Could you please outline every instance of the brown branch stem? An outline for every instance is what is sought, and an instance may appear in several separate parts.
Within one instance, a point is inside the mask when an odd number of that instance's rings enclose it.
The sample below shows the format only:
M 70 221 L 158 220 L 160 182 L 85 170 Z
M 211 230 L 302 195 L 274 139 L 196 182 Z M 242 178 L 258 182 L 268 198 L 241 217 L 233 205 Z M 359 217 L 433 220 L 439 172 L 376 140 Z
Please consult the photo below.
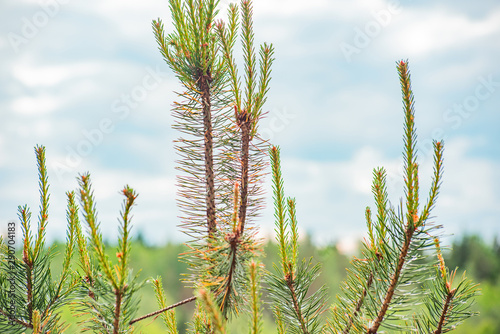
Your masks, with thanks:
M 232 286 L 233 276 L 236 265 L 237 259 L 237 251 L 238 245 L 240 241 L 240 237 L 239 230 L 237 232 L 231 235 L 230 234 L 229 241 L 231 248 L 231 256 L 232 254 L 231 264 L 226 284 L 226 290 L 224 294 L 224 298 L 222 302 L 222 311 L 224 311 L 226 301 L 227 301 L 231 292 Z
M 27 328 L 32 329 L 33 329 L 33 326 L 30 324 L 16 318 L 14 318 L 10 317 L 7 313 L 0 309 L 0 313 L 6 317 L 6 318 L 19 324 Z
M 248 183 L 249 153 L 250 131 L 250 127 L 251 123 L 249 118 L 250 116 L 247 111 L 243 111 L 240 115 L 239 121 L 241 130 L 241 176 L 240 199 L 241 203 L 239 209 L 239 234 L 241 235 L 243 232 L 246 219 L 246 215 L 248 198 Z
M 188 298 L 177 303 L 164 308 L 150 313 L 135 319 L 131 320 L 129 324 L 131 325 L 137 322 L 154 316 L 162 313 L 169 310 L 196 300 L 195 296 Z
M 405 241 L 401 250 L 399 257 L 398 263 L 396 267 L 384 300 L 376 318 L 373 323 L 372 327 L 368 328 L 367 334 L 376 334 L 384 318 L 390 304 L 396 288 L 398 284 L 402 269 L 406 259 L 410 246 L 411 242 L 415 229 L 413 223 L 409 221 L 406 230 Z
M 205 74 L 200 71 L 199 76 L 199 86 L 201 93 L 204 128 L 204 149 L 205 167 L 206 189 L 206 202 L 207 228 L 209 237 L 214 235 L 216 228 L 215 197 L 214 174 L 213 163 L 213 141 L 212 126 L 211 103 L 211 98 L 210 83 L 212 80 L 210 73 Z
M 446 298 L 443 309 L 438 325 L 437 329 L 432 333 L 434 334 L 441 334 L 442 332 L 442 328 L 445 322 L 447 313 L 456 290 L 451 290 L 453 291 L 448 292 L 447 298 Z
M 25 248 L 23 254 L 23 261 L 26 265 L 26 275 L 27 283 L 26 281 L 27 297 L 27 309 L 29 320 L 29 324 L 32 325 L 33 301 L 33 261 L 29 257 L 27 248 L 27 244 L 25 242 Z
M 301 326 L 302 332 L 305 334 L 309 334 L 309 333 L 306 327 L 305 321 L 301 312 L 298 302 L 297 296 L 294 287 L 292 275 L 291 273 L 290 273 L 285 276 L 286 283 L 292 295 L 292 300 L 294 307 L 294 309 L 296 313 Z
M 119 334 L 119 324 L 121 308 L 121 304 L 123 293 L 122 289 L 118 289 L 120 290 L 115 290 L 116 299 L 115 304 L 114 320 L 113 327 L 113 334 Z
M 373 273 L 371 273 L 367 281 L 367 285 L 359 299 L 356 305 L 356 307 L 352 315 L 349 319 L 349 321 L 346 327 L 342 332 L 342 334 L 348 334 L 354 322 L 354 320 L 357 316 L 361 309 L 368 291 L 370 288 L 373 282 L 373 277 L 374 279 Z

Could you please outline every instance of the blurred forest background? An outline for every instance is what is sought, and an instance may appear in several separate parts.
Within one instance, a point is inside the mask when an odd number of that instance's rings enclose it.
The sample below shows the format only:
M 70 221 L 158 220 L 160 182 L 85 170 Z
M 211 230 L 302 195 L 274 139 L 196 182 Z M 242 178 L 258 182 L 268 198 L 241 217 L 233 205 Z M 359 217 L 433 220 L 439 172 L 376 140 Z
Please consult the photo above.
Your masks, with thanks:
M 480 312 L 479 316 L 469 319 L 452 333 L 457 334 L 471 333 L 478 334 L 500 334 L 500 243 L 496 237 L 491 245 L 483 241 L 480 237 L 473 235 L 466 235 L 455 239 L 450 250 L 446 251 L 445 256 L 446 263 L 450 269 L 459 266 L 458 276 L 466 270 L 468 277 L 480 284 L 481 294 L 477 297 L 474 310 Z M 192 296 L 192 290 L 183 287 L 182 274 L 187 272 L 187 265 L 178 260 L 178 254 L 186 251 L 187 247 L 182 244 L 167 244 L 161 247 L 148 245 L 140 235 L 132 244 L 132 261 L 131 265 L 134 270 L 134 275 L 139 271 L 139 276 L 143 281 L 161 275 L 167 298 L 167 302 L 171 304 Z M 320 262 L 322 266 L 322 273 L 312 290 L 324 284 L 329 288 L 329 306 L 339 291 L 340 283 L 345 277 L 346 269 L 352 257 L 340 253 L 334 244 L 328 246 L 318 247 L 312 244 L 310 238 L 306 238 L 302 241 L 299 256 L 306 258 L 312 257 L 314 262 Z M 152 286 L 147 281 L 139 293 L 141 298 L 137 317 L 158 309 Z M 275 243 L 268 242 L 263 245 L 265 255 L 260 259 L 267 270 L 273 270 L 273 263 L 278 263 L 278 250 Z M 150 318 L 139 323 L 136 333 L 165 333 L 166 330 L 160 318 L 154 320 Z M 192 303 L 176 308 L 179 333 L 186 333 L 186 323 L 190 320 L 194 304 Z M 229 333 L 248 333 L 248 320 L 244 314 L 237 321 L 233 321 L 229 327 Z M 266 309 L 264 317 L 264 334 L 276 333 L 270 310 Z M 79 333 L 78 329 L 70 312 L 66 310 L 62 317 L 71 325 L 66 333 Z M 54 244 L 55 264 L 61 264 L 64 244 Z M 115 257 L 115 245 L 107 245 L 107 251 L 110 257 Z M 57 275 L 60 268 L 54 268 L 53 274 Z M 263 288 L 263 296 L 265 301 L 266 294 Z M 329 310 L 323 315 L 328 316 Z

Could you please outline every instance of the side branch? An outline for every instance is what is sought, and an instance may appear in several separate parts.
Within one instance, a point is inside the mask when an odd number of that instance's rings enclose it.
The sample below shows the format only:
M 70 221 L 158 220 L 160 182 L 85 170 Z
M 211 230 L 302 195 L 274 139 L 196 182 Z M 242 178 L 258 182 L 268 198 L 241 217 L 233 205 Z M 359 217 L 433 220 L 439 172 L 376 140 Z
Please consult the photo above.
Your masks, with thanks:
M 4 315 L 7 319 L 11 320 L 27 328 L 32 329 L 33 329 L 33 325 L 30 324 L 16 318 L 13 318 L 11 317 L 5 312 L 1 309 L 0 310 L 0 314 Z
M 292 273 L 288 273 L 285 278 L 286 282 L 287 285 L 291 293 L 295 312 L 296 312 L 298 320 L 299 320 L 302 331 L 305 334 L 309 334 L 309 333 L 307 329 L 305 320 L 303 317 L 298 301 L 294 286 L 294 282 L 292 277 Z
M 164 308 L 145 315 L 130 321 L 129 325 L 131 325 L 137 322 L 162 313 L 169 310 L 196 300 L 195 296 L 188 298 L 177 303 Z
M 411 242 L 415 229 L 413 224 L 409 223 L 407 227 L 405 241 L 400 254 L 397 266 L 393 275 L 383 303 L 377 317 L 374 321 L 372 327 L 368 329 L 367 334 L 376 334 L 384 318 L 390 304 L 396 288 L 398 284 L 402 269 L 406 259 L 410 246 Z
M 373 277 L 374 279 L 373 273 L 371 273 L 367 281 L 367 285 L 359 299 L 356 305 L 356 307 L 351 317 L 349 317 L 349 321 L 346 327 L 342 332 L 342 334 L 348 334 L 354 322 L 354 320 L 357 316 L 361 309 L 367 294 L 373 282 Z
M 442 332 L 442 328 L 445 322 L 448 311 L 450 307 L 450 305 L 456 291 L 455 289 L 449 292 L 445 301 L 443 309 L 438 325 L 437 329 L 432 333 L 435 334 L 441 334 Z
M 240 242 L 240 236 L 238 232 L 230 236 L 229 242 L 231 247 L 230 252 L 232 258 L 230 267 L 226 283 L 226 289 L 225 287 L 224 297 L 221 304 L 221 311 L 225 312 L 226 304 L 229 300 L 233 284 L 233 276 L 236 268 L 237 260 L 237 253 L 238 245 Z

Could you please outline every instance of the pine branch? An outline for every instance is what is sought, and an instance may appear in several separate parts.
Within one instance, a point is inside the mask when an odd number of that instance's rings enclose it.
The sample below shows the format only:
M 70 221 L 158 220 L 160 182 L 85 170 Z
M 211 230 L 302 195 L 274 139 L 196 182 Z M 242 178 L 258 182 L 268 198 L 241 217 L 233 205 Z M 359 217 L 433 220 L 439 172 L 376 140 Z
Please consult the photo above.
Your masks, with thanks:
M 157 315 L 177 307 L 188 303 L 196 300 L 195 296 L 188 298 L 172 305 L 150 313 L 140 317 L 132 320 L 129 324 L 131 325 L 137 322 Z
M 175 314 L 175 310 L 170 307 L 168 310 L 161 313 L 164 322 L 170 334 L 178 334 Z M 156 278 L 158 279 L 153 280 L 153 283 L 155 290 L 157 301 L 161 310 L 167 309 L 166 300 L 161 277 Z M 131 325 L 134 321 L 136 320 L 132 320 Z
M 452 299 L 456 290 L 448 292 L 446 299 L 444 303 L 442 312 L 438 325 L 437 329 L 434 332 L 434 334 L 441 334 L 443 329 L 443 326 L 445 322 Z
M 104 246 L 99 228 L 99 223 L 97 222 L 96 211 L 93 192 L 91 188 L 90 178 L 90 174 L 87 173 L 80 176 L 78 180 L 81 189 L 80 192 L 80 198 L 85 220 L 89 228 L 90 234 L 90 238 L 93 250 L 96 252 L 99 264 L 102 268 L 107 278 L 111 283 L 114 289 L 118 289 L 118 283 L 112 269 L 112 265 L 108 257 L 105 253 Z
M 463 276 L 457 285 L 454 281 L 457 269 L 450 272 L 446 265 L 442 255 L 439 243 L 439 238 L 434 239 L 436 249 L 437 263 L 435 273 L 435 277 L 425 283 L 425 287 L 429 292 L 423 303 L 425 308 L 418 314 L 414 317 L 415 331 L 422 334 L 427 333 L 439 334 L 451 331 L 459 324 L 476 313 L 468 311 L 472 303 L 472 299 L 478 292 L 478 285 L 474 284 Z
M 287 223 L 285 215 L 285 203 L 283 186 L 283 182 L 280 165 L 280 151 L 278 147 L 273 146 L 269 153 L 271 161 L 274 198 L 275 212 L 274 216 L 275 218 L 276 232 L 278 237 L 279 253 L 281 261 L 281 269 L 284 276 L 287 271 L 289 261 L 288 258 L 288 252 L 286 246 L 288 237 L 287 230 Z
M 288 200 L 288 208 L 289 216 L 287 220 L 284 215 L 283 182 L 280 165 L 279 148 L 272 146 L 269 151 L 272 166 L 275 213 L 275 222 L 277 234 L 276 238 L 279 244 L 280 254 L 280 266 L 275 265 L 276 273 L 267 274 L 268 291 L 279 313 L 285 315 L 290 323 L 292 332 L 305 334 L 318 333 L 320 324 L 319 317 L 324 310 L 326 291 L 324 286 L 307 297 L 309 289 L 314 281 L 319 275 L 320 265 L 311 266 L 311 259 L 308 263 L 304 260 L 298 265 L 296 261 L 298 256 L 298 237 L 297 224 L 295 216 L 295 203 L 293 199 Z M 287 231 L 289 226 L 292 231 Z
M 354 311 L 350 317 L 349 315 L 349 319 L 347 324 L 345 328 L 342 332 L 344 334 L 348 334 L 350 331 L 354 323 L 354 319 L 357 319 L 360 314 L 362 308 L 367 294 L 371 287 L 373 282 L 373 277 L 374 279 L 373 273 L 371 273 L 367 280 L 366 286 L 363 290 L 363 291 L 356 304 Z
M 274 310 L 275 320 L 277 326 L 277 330 L 278 334 L 285 334 L 286 332 L 286 328 L 282 314 L 279 308 L 279 307 L 276 306 Z
M 309 334 L 309 332 L 307 328 L 306 321 L 303 316 L 297 295 L 296 290 L 295 292 L 294 282 L 292 277 L 289 273 L 285 278 L 286 283 L 291 295 L 293 306 L 295 313 L 300 325 L 303 334 Z
M 412 238 L 415 230 L 413 225 L 409 225 L 406 231 L 405 242 L 402 246 L 397 265 L 394 273 L 391 278 L 390 284 L 384 299 L 377 316 L 372 325 L 367 332 L 369 334 L 376 334 L 384 318 L 392 299 L 400 278 L 401 272 L 407 256 Z
M 260 287 L 260 265 L 253 261 L 250 264 L 250 269 L 249 273 L 250 279 L 250 289 L 251 305 L 251 309 L 250 334 L 260 334 L 262 331 L 262 311 Z
M 239 229 L 238 233 L 242 234 L 244 230 L 246 218 L 247 205 L 248 201 L 248 185 L 249 155 L 250 133 L 250 128 L 252 121 L 249 114 L 247 112 L 243 112 L 238 115 L 237 124 L 241 130 L 241 174 L 240 181 L 241 179 L 240 196 L 239 219 Z
M 440 184 L 442 178 L 443 170 L 443 155 L 444 147 L 442 141 L 433 141 L 434 151 L 434 173 L 431 187 L 429 193 L 429 198 L 427 203 L 422 212 L 420 219 L 421 222 L 425 222 L 428 218 L 433 207 L 434 207 L 439 190 Z
M 262 57 L 262 86 L 257 91 L 251 1 L 241 2 L 241 34 L 245 72 L 245 87 L 241 90 L 234 55 L 234 47 L 237 36 L 238 22 L 238 9 L 236 5 L 230 5 L 228 27 L 222 21 L 215 23 L 216 2 L 212 0 L 196 2 L 171 0 L 170 4 L 175 31 L 166 36 L 161 21 L 153 21 L 153 28 L 161 52 L 165 60 L 184 86 L 185 92 L 178 95 L 185 101 L 175 103 L 173 112 L 178 122 L 173 126 L 186 136 L 177 141 L 176 148 L 181 156 L 178 168 L 184 175 L 179 176 L 179 191 L 182 198 L 178 202 L 184 215 L 182 226 L 185 233 L 193 237 L 188 246 L 193 250 L 183 255 L 194 273 L 189 277 L 193 288 L 199 285 L 210 286 L 224 317 L 238 312 L 239 305 L 248 294 L 248 287 L 245 283 L 248 269 L 247 263 L 258 252 L 259 244 L 255 239 L 255 232 L 249 225 L 249 220 L 257 215 L 262 200 L 260 180 L 264 173 L 263 152 L 258 141 L 253 141 L 253 134 L 259 119 L 264 98 L 268 88 L 272 49 L 267 47 Z M 208 239 L 200 232 L 203 226 L 209 230 Z M 238 212 L 234 218 L 234 210 L 237 206 Z M 235 194 L 232 189 L 237 189 L 239 193 Z M 260 101 L 258 107 L 253 101 Z M 199 211 L 204 207 L 206 212 Z
M 27 206 L 19 206 L 18 211 L 23 237 L 21 259 L 17 258 L 13 252 L 2 244 L 0 248 L 0 257 L 6 257 L 10 261 L 2 261 L 0 266 L 2 271 L 0 275 L 2 281 L 5 269 L 9 274 L 11 285 L 9 299 L 9 309 L 17 311 L 12 314 L 0 308 L 0 314 L 6 317 L 0 316 L 0 332 L 19 333 L 27 329 L 32 329 L 33 333 L 62 332 L 66 326 L 61 321 L 60 315 L 61 309 L 68 301 L 76 288 L 75 280 L 70 279 L 70 260 L 73 252 L 74 242 L 74 226 L 71 216 L 68 210 L 68 226 L 66 247 L 61 274 L 57 281 L 53 281 L 51 277 L 51 262 L 53 254 L 52 249 L 45 249 L 45 231 L 48 223 L 49 189 L 45 156 L 45 147 L 36 145 L 35 150 L 37 161 L 39 181 L 40 207 L 37 235 L 34 239 L 31 233 L 31 212 Z M 6 296 L 2 290 L 0 300 L 3 308 Z
M 355 259 L 343 287 L 343 296 L 338 297 L 338 303 L 333 309 L 332 319 L 328 323 L 331 333 L 362 333 L 376 333 L 384 322 L 385 327 L 401 331 L 406 329 L 401 320 L 406 318 L 404 306 L 410 303 L 418 303 L 423 293 L 416 288 L 418 283 L 427 278 L 429 265 L 415 262 L 423 257 L 422 252 L 433 244 L 431 234 L 436 227 L 432 224 L 426 225 L 430 211 L 435 204 L 442 174 L 442 147 L 440 143 L 435 142 L 435 161 L 433 182 L 429 194 L 429 199 L 419 217 L 419 190 L 418 167 L 416 159 L 416 134 L 414 122 L 414 104 L 407 62 L 402 61 L 397 63 L 401 83 L 405 116 L 404 152 L 405 184 L 405 207 L 402 202 L 397 212 L 389 205 L 386 184 L 386 171 L 382 168 L 374 168 L 372 190 L 377 208 L 377 219 L 372 221 L 370 208 L 366 209 L 365 214 L 368 230 L 368 240 L 363 243 L 363 259 Z
M 397 261 L 383 300 L 376 317 L 372 322 L 371 326 L 367 331 L 368 334 L 373 334 L 377 332 L 385 317 L 401 278 L 403 267 L 407 261 L 408 256 L 415 232 L 424 224 L 428 214 L 424 211 L 424 217 L 419 217 L 418 213 L 419 199 L 418 165 L 416 161 L 415 146 L 416 148 L 416 136 L 414 116 L 414 102 L 413 93 L 411 89 L 410 76 L 408 68 L 408 63 L 404 61 L 400 61 L 397 66 L 399 74 L 403 98 L 403 108 L 405 112 L 405 121 L 404 152 L 405 160 L 404 164 L 405 172 L 406 221 L 403 242 L 397 247 L 399 254 Z M 437 146 L 436 155 L 436 163 L 434 180 L 430 198 L 426 207 L 430 209 L 433 206 L 439 185 L 439 178 L 441 174 L 441 149 Z
M 216 228 L 215 203 L 214 169 L 213 152 L 212 130 L 211 101 L 211 96 L 210 83 L 212 80 L 210 72 L 204 73 L 200 70 L 198 70 L 198 78 L 195 80 L 199 82 L 199 87 L 201 91 L 202 104 L 203 108 L 204 140 L 204 152 L 206 187 L 207 196 L 206 194 L 207 219 L 208 233 L 212 238 Z
M 50 196 L 48 192 L 49 189 L 47 172 L 45 156 L 45 147 L 41 146 L 36 146 L 35 151 L 37 159 L 38 171 L 39 178 L 40 198 L 40 212 L 38 230 L 38 236 L 34 248 L 34 258 L 36 258 L 44 246 L 45 232 L 46 227 L 48 220 L 48 214 L 49 200 Z
M 121 333 L 127 333 L 133 330 L 130 322 L 137 309 L 137 302 L 134 298 L 142 283 L 137 283 L 137 277 L 129 277 L 132 271 L 129 267 L 130 247 L 130 217 L 131 209 L 138 195 L 127 184 L 121 192 L 125 197 L 121 214 L 118 245 L 116 256 L 118 263 L 114 266 L 106 254 L 104 245 L 99 227 L 89 173 L 79 177 L 81 204 L 89 231 L 90 244 L 94 251 L 92 255 L 97 255 L 94 260 L 86 250 L 86 242 L 83 237 L 78 223 L 75 228 L 77 241 L 80 252 L 80 259 L 85 275 L 82 279 L 82 288 L 80 292 L 80 298 L 77 303 L 77 309 L 83 311 L 80 316 L 88 313 L 92 316 L 85 320 L 87 330 L 116 334 Z
M 214 334 L 218 333 L 222 334 L 226 333 L 225 326 L 225 322 L 220 310 L 216 304 L 213 295 L 208 290 L 202 289 L 197 290 L 197 297 L 203 305 L 208 315 L 210 316 L 211 322 L 213 325 Z

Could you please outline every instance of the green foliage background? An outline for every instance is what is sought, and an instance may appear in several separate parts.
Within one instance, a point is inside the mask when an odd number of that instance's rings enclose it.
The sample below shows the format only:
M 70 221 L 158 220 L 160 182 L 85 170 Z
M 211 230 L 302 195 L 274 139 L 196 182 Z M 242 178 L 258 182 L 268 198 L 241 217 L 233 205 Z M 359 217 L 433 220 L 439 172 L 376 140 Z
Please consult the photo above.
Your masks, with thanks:
M 455 330 L 455 334 L 473 333 L 478 334 L 496 334 L 500 333 L 500 250 L 500 245 L 498 241 L 488 244 L 476 236 L 465 236 L 455 240 L 450 251 L 445 254 L 446 262 L 451 269 L 460 266 L 460 270 L 466 270 L 470 278 L 480 283 L 481 293 L 476 299 L 474 310 L 480 312 L 480 316 L 469 319 Z M 180 279 L 188 270 L 187 265 L 178 260 L 178 254 L 187 250 L 183 244 L 167 244 L 163 246 L 149 246 L 140 238 L 132 243 L 131 264 L 135 271 L 140 271 L 140 278 L 145 279 L 158 276 L 162 277 L 168 303 L 173 303 L 192 296 L 192 289 L 184 288 Z M 315 247 L 309 238 L 305 238 L 301 243 L 301 254 L 306 258 L 313 257 L 314 262 L 322 262 L 322 274 L 314 284 L 313 291 L 325 283 L 329 288 L 330 301 L 337 294 L 340 283 L 345 277 L 345 269 L 348 265 L 351 257 L 339 253 L 334 245 L 323 247 Z M 141 299 L 138 316 L 157 310 L 157 304 L 151 284 L 146 284 L 139 292 Z M 140 323 L 137 333 L 165 333 L 165 328 L 161 319 L 149 320 Z M 194 305 L 190 304 L 175 309 L 180 333 L 185 332 L 185 324 L 191 317 Z M 272 263 L 279 263 L 277 245 L 268 241 L 265 245 L 265 252 L 268 256 L 262 259 L 267 269 L 272 268 Z M 234 333 L 246 333 L 248 326 L 247 317 L 240 317 L 229 326 L 229 332 Z M 264 334 L 276 334 L 270 311 L 266 310 L 264 321 Z M 66 333 L 78 333 L 78 329 L 71 314 L 67 311 L 63 316 L 64 320 L 72 325 Z M 62 264 L 64 245 L 56 243 L 54 264 Z M 117 256 L 113 252 L 115 247 L 107 247 L 110 256 Z

